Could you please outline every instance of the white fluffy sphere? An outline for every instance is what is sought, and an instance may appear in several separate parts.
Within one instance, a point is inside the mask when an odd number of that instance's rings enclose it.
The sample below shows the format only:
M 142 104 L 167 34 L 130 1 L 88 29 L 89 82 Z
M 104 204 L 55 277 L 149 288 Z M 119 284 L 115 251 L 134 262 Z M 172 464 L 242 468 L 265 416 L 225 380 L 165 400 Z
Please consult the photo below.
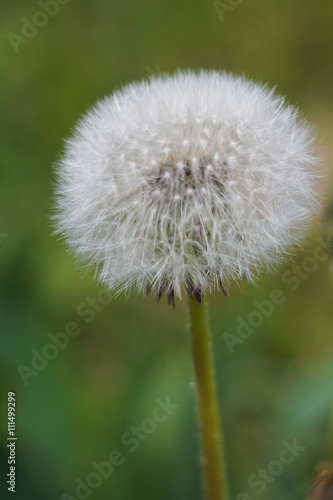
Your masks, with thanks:
M 312 130 L 298 118 L 297 111 L 265 87 L 225 73 L 203 71 L 198 74 L 187 72 L 130 85 L 100 102 L 80 121 L 59 164 L 57 198 L 57 227 L 80 257 L 97 266 L 100 278 L 109 287 L 123 292 L 133 287 L 141 292 L 151 288 L 160 296 L 164 289 L 172 302 L 174 294 L 181 297 L 185 290 L 200 299 L 202 293 L 237 277 L 252 279 L 260 268 L 272 266 L 300 240 L 318 205 L 315 184 L 317 163 L 314 154 Z

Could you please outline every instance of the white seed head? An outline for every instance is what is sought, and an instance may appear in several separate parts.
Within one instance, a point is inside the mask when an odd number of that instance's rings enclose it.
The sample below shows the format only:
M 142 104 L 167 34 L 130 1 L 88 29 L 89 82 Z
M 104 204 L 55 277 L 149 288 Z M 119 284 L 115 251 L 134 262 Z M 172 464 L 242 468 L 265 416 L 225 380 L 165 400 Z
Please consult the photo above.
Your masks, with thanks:
M 187 72 L 130 85 L 99 103 L 80 121 L 59 165 L 56 220 L 58 232 L 63 234 L 79 256 L 97 267 L 100 278 L 106 285 L 119 291 L 126 291 L 133 287 L 142 293 L 149 288 L 161 294 L 164 289 L 173 298 L 174 293 L 180 298 L 185 290 L 197 296 L 237 277 L 252 279 L 260 269 L 272 267 L 299 242 L 318 207 L 316 188 L 317 166 L 311 129 L 299 119 L 297 111 L 265 87 L 225 73 L 203 71 L 198 74 Z

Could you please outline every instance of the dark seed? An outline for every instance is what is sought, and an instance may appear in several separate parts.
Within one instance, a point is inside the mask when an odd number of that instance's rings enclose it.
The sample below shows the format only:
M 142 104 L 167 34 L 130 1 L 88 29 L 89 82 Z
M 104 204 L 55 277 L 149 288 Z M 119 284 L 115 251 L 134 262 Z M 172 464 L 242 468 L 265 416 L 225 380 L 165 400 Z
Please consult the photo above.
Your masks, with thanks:
M 167 293 L 168 305 L 172 305 L 172 308 L 175 309 L 174 291 L 174 290 L 173 288 Z
M 225 288 L 225 287 L 221 278 L 219 276 L 218 281 L 219 279 L 219 283 L 223 292 L 226 297 L 228 297 L 228 293 Z
M 193 298 L 194 290 L 195 288 L 193 283 L 191 279 L 192 278 L 187 278 L 186 281 L 186 286 L 187 292 L 190 298 Z
M 196 286 L 198 287 L 195 287 L 193 292 L 198 304 L 200 305 L 202 301 L 202 290 L 201 286 Z
M 165 284 L 161 286 L 158 291 L 157 296 L 157 301 L 158 303 L 161 299 L 163 293 L 166 287 L 166 284 Z

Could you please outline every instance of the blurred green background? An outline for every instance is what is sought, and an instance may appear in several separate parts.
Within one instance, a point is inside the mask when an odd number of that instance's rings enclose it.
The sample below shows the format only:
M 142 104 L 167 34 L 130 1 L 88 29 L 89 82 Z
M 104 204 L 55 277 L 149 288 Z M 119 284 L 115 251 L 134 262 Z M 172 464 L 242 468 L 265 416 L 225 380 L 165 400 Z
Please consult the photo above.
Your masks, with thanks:
M 76 477 L 85 480 L 94 470 L 92 462 L 103 462 L 115 448 L 123 454 L 125 462 L 86 497 L 96 500 L 117 499 L 199 500 L 201 496 L 196 420 L 185 303 L 178 303 L 174 312 L 163 302 L 132 297 L 126 302 L 118 299 L 101 308 L 90 323 L 76 310 L 90 298 L 96 298 L 101 289 L 90 274 L 82 271 L 74 259 L 50 233 L 50 218 L 54 177 L 52 167 L 79 116 L 98 99 L 129 82 L 180 68 L 227 69 L 273 85 L 316 125 L 328 176 L 323 182 L 325 200 L 330 196 L 333 125 L 332 109 L 333 99 L 333 3 L 329 0 L 279 0 L 243 0 L 238 6 L 225 9 L 209 1 L 188 0 L 90 1 L 71 0 L 59 6 L 59 11 L 25 43 L 14 35 L 22 35 L 23 17 L 43 24 L 43 17 L 34 17 L 41 8 L 36 1 L 2 0 L 0 7 L 1 40 L 0 51 L 1 147 L 0 302 L 1 313 L 0 364 L 1 498 L 11 498 L 5 484 L 8 467 L 6 408 L 7 391 L 15 391 L 17 402 L 17 500 L 56 500 L 66 493 L 75 498 Z M 304 500 L 316 464 L 333 458 L 333 307 L 333 289 L 328 256 L 292 290 L 283 276 L 295 276 L 290 264 L 283 266 L 275 276 L 264 276 L 256 285 L 233 286 L 228 300 L 221 293 L 211 296 L 210 305 L 220 397 L 223 415 L 232 500 L 241 500 L 240 493 L 247 492 L 250 499 Z M 232 354 L 226 345 L 224 332 L 236 334 L 239 317 L 246 319 L 256 308 L 252 301 L 265 301 L 274 289 L 280 289 L 287 298 Z M 17 367 L 23 365 L 31 368 L 32 350 L 40 352 L 50 342 L 48 334 L 62 332 L 70 320 L 77 323 L 81 331 L 45 368 L 23 381 Z M 120 442 L 122 434 L 151 417 L 158 399 L 167 399 L 179 407 L 132 452 Z M 279 458 L 285 440 L 292 443 L 294 439 L 305 449 L 270 482 L 262 493 L 248 483 L 249 477 Z M 317 226 L 303 254 L 297 256 L 296 264 L 309 266 L 305 259 L 314 255 L 318 237 L 330 230 L 330 220 Z

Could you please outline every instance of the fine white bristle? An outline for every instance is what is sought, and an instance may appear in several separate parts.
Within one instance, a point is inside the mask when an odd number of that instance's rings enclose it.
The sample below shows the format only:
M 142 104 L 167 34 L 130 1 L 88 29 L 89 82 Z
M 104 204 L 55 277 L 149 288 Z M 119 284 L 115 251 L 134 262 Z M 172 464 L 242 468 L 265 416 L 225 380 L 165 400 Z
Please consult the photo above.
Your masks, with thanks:
M 240 276 L 251 280 L 260 269 L 272 267 L 301 240 L 318 207 L 315 183 L 318 172 L 311 129 L 299 119 L 297 111 L 265 87 L 225 73 L 203 71 L 198 74 L 187 72 L 130 85 L 99 103 L 80 121 L 59 165 L 56 221 L 58 232 L 64 235 L 78 256 L 98 266 L 100 279 L 109 287 L 125 292 L 133 287 L 141 293 L 148 288 L 160 294 L 164 291 L 181 297 L 184 291 L 200 290 L 200 294 Z

